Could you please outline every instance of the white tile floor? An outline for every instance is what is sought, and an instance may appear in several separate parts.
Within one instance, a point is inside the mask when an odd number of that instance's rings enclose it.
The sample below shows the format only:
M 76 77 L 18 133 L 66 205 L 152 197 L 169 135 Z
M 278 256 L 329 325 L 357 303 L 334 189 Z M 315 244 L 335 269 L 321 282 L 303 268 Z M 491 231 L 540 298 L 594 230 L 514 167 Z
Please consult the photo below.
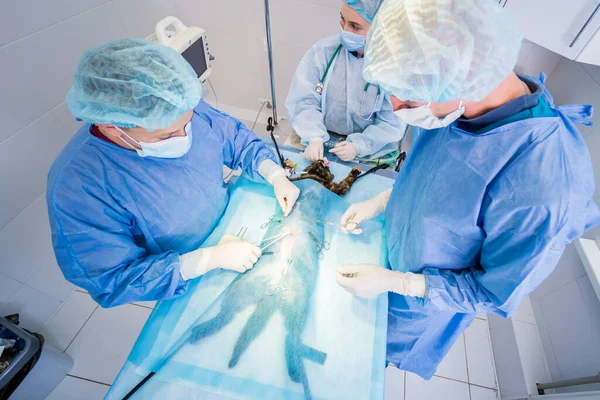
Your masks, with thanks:
M 100 308 L 85 291 L 76 290 L 43 330 L 44 335 L 49 343 L 66 352 L 74 359 L 73 369 L 48 399 L 53 400 L 67 400 L 76 399 L 97 400 L 102 399 L 120 370 L 152 309 L 154 302 L 141 302 L 109 309 Z M 385 400 L 435 400 L 439 399 L 458 400 L 493 400 L 497 398 L 495 374 L 489 341 L 487 321 L 480 315 L 460 338 L 439 367 L 435 375 L 430 381 L 426 381 L 413 374 L 389 367 L 386 371 Z
M 496 379 L 489 337 L 489 332 L 485 316 L 478 317 L 459 339 L 439 366 L 434 377 L 430 381 L 426 381 L 414 374 L 389 367 L 386 371 L 386 381 L 385 400 L 494 400 L 498 399 Z

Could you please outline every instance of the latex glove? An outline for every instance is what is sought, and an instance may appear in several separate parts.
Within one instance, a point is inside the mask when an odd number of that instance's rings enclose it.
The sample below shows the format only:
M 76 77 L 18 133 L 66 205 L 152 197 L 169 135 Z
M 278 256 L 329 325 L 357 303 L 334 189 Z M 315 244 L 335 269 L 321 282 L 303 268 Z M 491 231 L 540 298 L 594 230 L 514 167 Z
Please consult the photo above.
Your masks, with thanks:
M 285 217 L 289 215 L 300 194 L 299 188 L 294 185 L 287 177 L 284 172 L 284 174 L 278 175 L 272 178 L 272 184 L 274 188 L 274 192 L 277 199 Z
M 198 249 L 180 256 L 180 269 L 182 277 L 186 280 L 193 279 L 206 273 L 216 268 L 220 268 L 237 271 L 243 273 L 252 268 L 262 254 L 261 249 L 256 245 L 249 243 L 238 237 L 229 235 L 225 235 L 216 246 Z
M 323 144 L 324 142 L 322 138 L 314 138 L 309 141 L 309 145 L 305 148 L 304 153 L 305 157 L 309 162 L 313 162 L 324 158 L 324 148 Z
M 385 210 L 391 194 L 392 190 L 391 188 L 366 201 L 353 204 L 348 208 L 341 218 L 340 223 L 343 228 L 342 229 L 345 233 L 360 234 L 362 233 L 362 229 L 360 229 L 359 224 L 364 221 L 371 219 L 375 217 Z
M 334 154 L 338 157 L 343 161 L 350 161 L 354 160 L 357 156 L 360 150 L 358 143 L 351 142 L 346 140 L 337 144 L 334 148 L 332 148 L 329 152 Z
M 289 215 L 300 194 L 300 190 L 291 182 L 290 182 L 284 169 L 271 160 L 267 159 L 260 164 L 259 168 L 259 172 L 273 187 L 276 198 L 285 216 Z
M 338 284 L 354 295 L 365 298 L 376 296 L 383 293 L 392 292 L 406 296 L 425 297 L 426 293 L 426 282 L 425 278 L 422 274 L 404 273 L 397 271 L 392 271 L 380 266 L 372 264 L 350 264 L 339 266 L 337 272 L 337 280 Z

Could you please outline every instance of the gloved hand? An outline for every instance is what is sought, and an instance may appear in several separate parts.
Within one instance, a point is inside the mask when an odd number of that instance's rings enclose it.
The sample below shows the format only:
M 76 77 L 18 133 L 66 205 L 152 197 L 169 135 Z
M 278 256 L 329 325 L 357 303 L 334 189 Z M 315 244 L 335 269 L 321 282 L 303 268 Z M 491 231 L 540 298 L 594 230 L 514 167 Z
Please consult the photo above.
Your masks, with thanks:
M 284 172 L 283 174 L 279 174 L 273 177 L 271 182 L 274 188 L 274 192 L 277 199 L 285 217 L 289 215 L 300 194 L 300 190 L 291 182 L 290 182 Z
M 313 162 L 324 158 L 324 148 L 323 144 L 324 142 L 322 138 L 314 138 L 309 141 L 309 145 L 305 148 L 304 153 L 305 157 L 309 162 Z
M 220 268 L 237 271 L 243 273 L 252 268 L 262 253 L 260 248 L 253 244 L 249 243 L 238 237 L 229 235 L 225 235 L 216 246 L 198 249 L 180 256 L 180 269 L 182 277 L 186 280 L 193 279 L 206 273 L 216 268 Z
M 354 295 L 365 298 L 374 296 L 391 291 L 401 295 L 420 297 L 424 298 L 426 294 L 426 281 L 423 274 L 404 273 L 397 271 L 392 271 L 380 266 L 372 264 L 339 265 L 337 272 L 337 280 L 338 284 Z
M 362 234 L 362 229 L 358 226 L 362 222 L 371 219 L 375 217 L 385 210 L 391 194 L 392 190 L 391 188 L 366 201 L 353 204 L 348 208 L 341 218 L 340 223 L 343 228 L 342 229 L 345 233 Z
M 259 172 L 274 188 L 274 192 L 277 200 L 285 216 L 289 215 L 293 207 L 299 196 L 300 191 L 293 183 L 289 181 L 285 172 L 282 168 L 271 160 L 267 159 L 260 164 L 259 168 Z
M 350 161 L 354 160 L 357 156 L 360 150 L 358 143 L 351 142 L 346 140 L 337 144 L 334 148 L 329 151 L 329 152 L 334 154 L 338 157 L 343 161 Z

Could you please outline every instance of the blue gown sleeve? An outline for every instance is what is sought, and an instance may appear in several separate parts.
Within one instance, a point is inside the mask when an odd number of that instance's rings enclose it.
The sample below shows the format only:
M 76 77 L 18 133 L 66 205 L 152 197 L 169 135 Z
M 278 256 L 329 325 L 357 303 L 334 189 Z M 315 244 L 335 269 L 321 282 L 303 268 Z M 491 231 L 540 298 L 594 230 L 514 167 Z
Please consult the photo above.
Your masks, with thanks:
M 238 120 L 225 113 L 215 109 L 205 103 L 201 112 L 207 114 L 211 122 L 212 129 L 215 131 L 222 143 L 223 159 L 226 166 L 234 170 L 241 168 L 254 180 L 262 180 L 262 176 L 258 172 L 260 164 L 267 159 L 271 160 L 278 164 L 280 164 L 273 151 L 265 145 L 263 141 L 257 137 L 255 133 Z
M 160 254 L 150 254 L 144 249 L 137 245 L 133 235 L 135 222 L 128 212 L 106 196 L 99 193 L 91 194 L 97 190 L 83 187 L 84 191 L 69 190 L 68 186 L 76 185 L 67 183 L 61 186 L 60 193 L 48 192 L 47 198 L 52 234 L 52 239 L 57 261 L 66 279 L 89 292 L 93 299 L 103 307 L 112 307 L 136 301 L 145 301 L 169 299 L 185 293 L 189 284 L 180 275 L 179 253 L 171 251 Z
M 373 124 L 369 126 L 361 133 L 355 133 L 348 136 L 349 141 L 359 144 L 359 157 L 373 156 L 378 157 L 385 155 L 377 153 L 387 145 L 396 143 L 403 139 L 407 125 L 397 117 L 394 113 L 392 104 L 388 94 L 384 98 L 380 111 L 376 113 Z
M 315 90 L 315 84 L 319 82 L 326 67 L 317 55 L 323 52 L 317 50 L 315 45 L 304 55 L 299 64 L 292 80 L 286 103 L 286 107 L 292 127 L 301 139 L 301 143 L 306 146 L 312 138 L 320 138 L 324 141 L 329 141 L 329 136 L 324 121 L 321 104 L 322 98 Z
M 523 207 L 506 216 L 507 225 L 487 237 L 482 246 L 480 265 L 462 270 L 446 270 L 435 268 L 426 268 L 422 271 L 426 279 L 426 296 L 425 303 L 429 301 L 442 311 L 470 313 L 495 313 L 507 318 L 517 308 L 525 296 L 532 292 L 552 271 L 557 264 L 564 249 L 565 244 L 563 238 L 555 234 L 545 222 L 552 218 L 549 210 L 542 207 L 527 208 Z M 534 224 L 523 233 L 513 228 L 515 220 L 527 221 Z M 532 234 L 537 228 L 539 235 Z
M 548 173 L 540 173 L 540 163 L 524 156 L 522 161 L 511 167 L 494 183 L 484 199 L 480 217 L 485 236 L 481 249 L 479 266 L 459 270 L 446 270 L 435 268 L 423 268 L 427 289 L 425 303 L 430 302 L 443 311 L 471 313 L 495 313 L 507 318 L 513 313 L 525 297 L 533 291 L 547 278 L 557 265 L 566 245 L 581 235 L 588 229 L 598 224 L 598 208 L 593 201 L 593 177 L 577 176 L 585 173 L 560 166 L 560 157 L 554 157 L 554 165 L 546 165 Z M 545 148 L 541 147 L 535 151 L 543 155 Z

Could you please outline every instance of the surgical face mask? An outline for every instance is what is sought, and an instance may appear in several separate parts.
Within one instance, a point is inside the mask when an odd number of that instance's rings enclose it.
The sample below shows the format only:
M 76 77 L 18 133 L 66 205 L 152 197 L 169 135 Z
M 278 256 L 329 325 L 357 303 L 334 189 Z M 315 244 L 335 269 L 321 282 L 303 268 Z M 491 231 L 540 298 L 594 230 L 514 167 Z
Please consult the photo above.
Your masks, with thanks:
M 340 26 L 340 34 L 339 34 L 341 45 L 349 51 L 353 52 L 365 49 L 366 36 L 358 35 L 354 33 L 345 31 Z
M 465 108 L 462 101 L 461 101 L 457 110 L 443 118 L 439 118 L 435 116 L 429 107 L 431 103 L 417 108 L 409 109 L 402 109 L 395 112 L 398 117 L 409 125 L 420 127 L 428 130 L 441 128 L 449 125 L 455 121 L 465 112 Z
M 118 127 L 116 127 L 119 131 L 141 147 L 141 150 L 135 147 L 121 137 L 122 141 L 137 152 L 139 156 L 144 157 L 171 158 L 177 158 L 181 157 L 187 153 L 191 147 L 192 141 L 192 136 L 191 121 L 183 127 L 187 135 L 183 137 L 174 137 L 152 143 L 140 142 L 134 139 Z

